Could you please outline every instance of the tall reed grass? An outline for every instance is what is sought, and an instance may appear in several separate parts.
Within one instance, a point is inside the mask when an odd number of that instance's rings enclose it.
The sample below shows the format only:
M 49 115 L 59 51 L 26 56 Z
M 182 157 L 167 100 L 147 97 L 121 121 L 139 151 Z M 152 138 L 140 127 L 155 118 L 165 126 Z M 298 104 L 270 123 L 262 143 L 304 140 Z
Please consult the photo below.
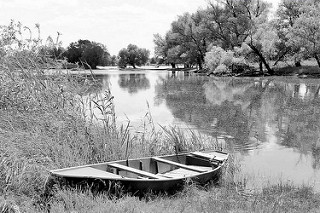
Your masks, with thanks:
M 313 210 L 320 206 L 320 199 L 306 189 L 298 190 L 282 187 L 276 189 L 270 188 L 261 194 L 243 197 L 244 181 L 237 181 L 236 174 L 239 168 L 235 159 L 231 158 L 220 187 L 200 190 L 192 185 L 173 197 L 153 197 L 146 200 L 125 196 L 116 200 L 110 199 L 109 194 L 94 195 L 89 191 L 67 190 L 58 190 L 56 194 L 48 200 L 43 199 L 44 186 L 49 174 L 49 170 L 66 167 L 132 157 L 172 153 L 193 150 L 224 148 L 220 146 L 214 138 L 207 138 L 191 130 L 187 132 L 173 127 L 162 127 L 160 131 L 156 130 L 151 114 L 147 112 L 142 122 L 142 131 L 134 134 L 129 130 L 130 122 L 121 126 L 116 126 L 113 97 L 109 90 L 104 91 L 103 95 L 91 92 L 91 88 L 99 83 L 93 77 L 75 75 L 59 70 L 60 64 L 49 56 L 43 49 L 44 45 L 39 35 L 33 39 L 30 28 L 25 28 L 19 23 L 12 21 L 9 25 L 0 27 L 0 168 L 0 212 L 77 212 L 228 212 L 233 210 L 243 212 L 258 210 L 262 212 L 272 210 L 276 211 L 287 210 L 287 199 L 298 202 L 307 201 L 307 204 L 299 206 L 294 209 L 293 203 L 289 203 L 292 209 L 305 210 L 310 203 L 309 210 Z M 24 39 L 23 29 L 31 34 Z M 40 32 L 38 24 L 35 31 Z M 301 198 L 305 195 L 309 200 Z
M 173 153 L 176 147 L 180 146 L 189 149 L 201 147 L 200 142 L 195 140 L 189 145 L 181 132 L 173 128 L 164 132 L 156 131 L 153 123 L 151 113 L 147 113 L 143 122 L 143 131 L 134 135 L 129 131 L 129 124 L 117 127 L 115 120 L 113 97 L 109 90 L 104 91 L 103 95 L 91 92 L 91 87 L 98 85 L 93 76 L 88 76 L 73 75 L 59 69 L 60 64 L 44 51 L 45 47 L 39 35 L 33 38 L 30 28 L 25 28 L 19 23 L 13 21 L 7 26 L 1 26 L 0 51 L 0 142 L 0 212 L 7 212 L 10 205 L 13 209 L 19 206 L 24 206 L 26 201 L 30 205 L 43 203 L 42 195 L 46 181 L 49 175 L 48 171 L 52 169 L 95 163 L 131 157 Z M 27 29 L 30 34 L 27 39 L 23 38 L 24 33 L 23 29 Z M 35 28 L 40 32 L 39 24 Z

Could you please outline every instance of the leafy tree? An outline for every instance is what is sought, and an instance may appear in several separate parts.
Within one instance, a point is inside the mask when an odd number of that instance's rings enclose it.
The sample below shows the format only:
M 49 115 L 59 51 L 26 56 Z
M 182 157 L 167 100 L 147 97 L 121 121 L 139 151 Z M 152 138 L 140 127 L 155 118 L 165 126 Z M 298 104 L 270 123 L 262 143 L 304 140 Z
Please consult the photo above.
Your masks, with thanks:
M 155 48 L 156 55 L 161 56 L 169 63 L 174 67 L 176 63 L 182 63 L 188 67 L 194 64 L 198 64 L 199 68 L 202 69 L 202 65 L 204 61 L 204 57 L 209 43 L 208 40 L 208 32 L 203 24 L 203 11 L 199 11 L 194 14 L 184 13 L 183 15 L 179 16 L 177 20 L 172 22 L 170 32 L 169 30 L 164 39 L 158 34 L 155 35 L 154 41 L 156 45 L 156 50 Z
M 299 52 L 300 48 L 294 44 L 290 43 L 289 40 L 288 34 L 296 21 L 302 13 L 301 7 L 302 8 L 305 1 L 303 0 L 282 0 L 279 4 L 277 12 L 277 18 L 274 22 L 275 27 L 278 35 L 281 41 L 276 45 L 279 53 L 279 58 L 275 61 L 274 65 L 276 65 L 279 61 L 284 59 L 285 57 L 289 58 L 293 60 L 296 66 L 301 66 L 300 62 L 302 58 L 302 54 Z
M 107 50 L 105 46 L 99 43 L 88 41 L 90 40 L 79 40 L 76 42 L 72 42 L 68 47 L 64 55 L 68 60 L 68 62 L 73 63 L 77 63 L 84 64 L 85 68 L 89 68 L 96 69 L 97 65 L 105 66 L 109 64 L 110 64 L 110 55 Z
M 304 57 L 311 57 L 315 58 L 319 67 L 320 67 L 320 21 L 319 23 L 320 17 L 320 12 L 319 14 L 320 7 L 320 3 L 317 1 L 306 1 L 301 9 L 302 13 L 296 20 L 292 27 L 291 27 L 289 32 L 287 36 L 288 36 L 288 41 L 289 45 L 294 45 L 300 48 L 300 51 L 303 53 Z
M 170 30 L 170 32 L 169 30 L 163 38 L 160 34 L 155 34 L 154 37 L 155 49 L 155 53 L 156 57 L 160 59 L 160 61 L 163 61 L 164 63 L 171 64 L 172 68 L 175 68 L 176 64 L 181 63 L 182 63 L 180 56 L 182 54 L 180 46 L 179 47 L 180 44 L 177 38 L 177 35 L 175 34 Z
M 118 60 L 116 55 L 112 55 L 114 56 L 111 56 L 110 61 L 110 65 L 112 66 L 116 66 L 117 64 L 117 60 Z
M 156 57 L 152 57 L 149 62 L 151 63 L 149 64 L 154 64 L 152 65 L 157 64 L 157 58 Z
M 159 33 L 153 35 L 154 37 L 153 41 L 155 45 L 155 56 L 160 59 L 163 59 L 161 60 L 166 61 L 167 57 L 167 55 L 168 43 L 166 39 L 162 37 Z
M 266 57 L 265 50 L 262 46 L 261 38 L 265 37 L 262 31 L 268 21 L 269 9 L 270 5 L 262 0 L 222 0 L 217 3 L 211 2 L 208 11 L 207 26 L 211 33 L 212 40 L 218 40 L 218 44 L 227 49 L 233 49 L 234 47 L 241 46 L 243 42 L 250 48 L 252 53 L 256 55 L 256 57 L 265 67 L 270 74 L 274 73 L 268 62 L 268 58 Z
M 144 48 L 140 48 L 136 45 L 130 44 L 125 48 L 121 49 L 118 54 L 119 58 L 118 66 L 124 68 L 129 64 L 130 65 L 134 68 L 136 68 L 136 66 L 140 66 L 144 64 L 148 61 L 150 53 L 150 51 Z

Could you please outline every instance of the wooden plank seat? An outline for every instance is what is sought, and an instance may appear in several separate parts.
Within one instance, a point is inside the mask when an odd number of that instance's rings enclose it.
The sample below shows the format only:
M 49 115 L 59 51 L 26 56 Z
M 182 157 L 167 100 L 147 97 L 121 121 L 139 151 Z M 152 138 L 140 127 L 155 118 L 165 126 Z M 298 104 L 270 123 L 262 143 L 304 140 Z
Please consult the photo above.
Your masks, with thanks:
M 186 169 L 183 168 L 179 168 L 162 174 L 161 175 L 165 177 L 172 178 L 184 178 L 196 175 L 200 174 L 198 173 L 200 172 L 193 171 Z
M 172 161 L 157 157 L 152 157 L 152 159 L 158 162 L 164 163 L 167 164 L 172 165 L 185 169 L 192 171 L 198 172 L 201 173 L 209 170 L 205 169 L 204 169 L 200 167 L 182 164 L 177 162 Z
M 78 167 L 80 168 L 75 168 L 63 170 L 60 173 L 63 173 L 64 176 L 71 177 L 79 177 L 96 178 L 106 179 L 110 178 L 115 179 L 119 179 L 123 178 L 122 176 L 115 174 L 102 170 L 90 167 Z M 57 172 L 55 173 L 59 175 L 59 173 L 60 172 Z
M 197 152 L 193 152 L 189 154 L 196 156 L 197 157 L 199 157 L 204 158 L 209 160 L 216 161 L 220 162 L 220 163 L 224 161 L 226 159 L 217 155 L 207 153 Z M 218 152 L 217 154 L 219 154 Z
M 152 173 L 137 169 L 123 165 L 116 163 L 111 163 L 113 164 L 108 164 L 108 166 L 121 170 L 133 173 L 141 176 L 150 178 L 155 179 L 161 179 L 165 178 L 165 177 L 154 174 L 152 174 Z

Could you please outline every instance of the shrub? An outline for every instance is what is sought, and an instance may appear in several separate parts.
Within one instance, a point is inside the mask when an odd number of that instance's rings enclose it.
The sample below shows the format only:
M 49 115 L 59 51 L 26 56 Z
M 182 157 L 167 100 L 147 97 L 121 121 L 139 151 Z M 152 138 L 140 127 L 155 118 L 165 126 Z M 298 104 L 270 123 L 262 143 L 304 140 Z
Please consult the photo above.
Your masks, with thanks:
M 226 51 L 221 48 L 222 47 L 213 46 L 210 51 L 206 53 L 205 60 L 206 67 L 212 72 L 215 73 L 226 72 L 230 70 L 233 63 L 234 57 L 234 52 L 229 50 L 230 51 Z
M 213 46 L 210 51 L 206 53 L 205 58 L 205 64 L 208 69 L 212 72 L 221 64 L 221 60 L 225 51 L 220 47 L 214 46 Z
M 230 71 L 225 64 L 220 64 L 214 71 L 215 74 L 220 73 L 225 73 L 230 72 Z

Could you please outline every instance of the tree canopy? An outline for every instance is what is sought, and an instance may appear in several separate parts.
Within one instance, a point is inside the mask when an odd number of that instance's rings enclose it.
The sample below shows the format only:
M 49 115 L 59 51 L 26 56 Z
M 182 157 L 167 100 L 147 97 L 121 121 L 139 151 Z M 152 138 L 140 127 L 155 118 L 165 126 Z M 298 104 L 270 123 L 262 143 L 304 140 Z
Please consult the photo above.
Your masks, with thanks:
M 200 9 L 193 14 L 185 13 L 172 22 L 170 27 L 165 35 L 154 34 L 155 52 L 156 57 L 163 59 L 164 63 L 171 64 L 173 68 L 178 63 L 187 66 L 192 66 L 197 64 L 200 70 L 206 60 L 214 60 L 214 56 L 206 56 L 213 46 L 219 47 L 226 51 L 232 51 L 237 55 L 245 59 L 246 63 L 251 62 L 255 62 L 259 63 L 261 72 L 265 71 L 270 74 L 274 74 L 274 67 L 280 61 L 287 60 L 291 60 L 298 66 L 302 58 L 315 58 L 320 68 L 320 62 L 319 58 L 320 50 L 320 8 L 318 0 L 282 0 L 279 5 L 276 15 L 273 17 L 270 12 L 271 5 L 264 0 L 215 0 L 208 2 L 206 9 Z M 211 68 L 216 67 L 211 65 L 216 62 L 206 62 L 205 67 L 209 64 Z
M 81 40 L 81 39 L 76 42 L 71 42 L 66 51 L 63 55 L 67 58 L 68 62 L 73 63 L 79 63 L 80 65 L 84 65 L 85 68 L 89 68 L 96 69 L 97 65 L 105 66 L 109 64 L 111 60 L 110 55 L 105 46 L 101 44 L 96 42 L 92 42 L 88 40 Z
M 132 44 L 129 44 L 127 47 L 120 50 L 118 55 L 119 59 L 118 64 L 119 67 L 124 68 L 128 65 L 130 65 L 134 68 L 136 68 L 136 66 L 140 66 L 144 64 L 148 61 L 150 53 L 150 51 L 144 48 L 140 48 L 136 45 Z

